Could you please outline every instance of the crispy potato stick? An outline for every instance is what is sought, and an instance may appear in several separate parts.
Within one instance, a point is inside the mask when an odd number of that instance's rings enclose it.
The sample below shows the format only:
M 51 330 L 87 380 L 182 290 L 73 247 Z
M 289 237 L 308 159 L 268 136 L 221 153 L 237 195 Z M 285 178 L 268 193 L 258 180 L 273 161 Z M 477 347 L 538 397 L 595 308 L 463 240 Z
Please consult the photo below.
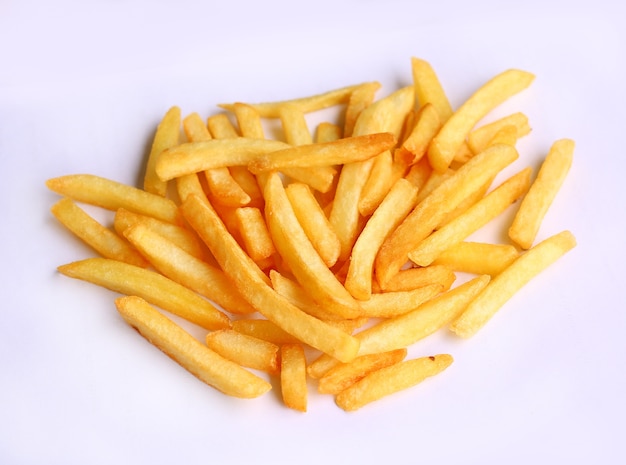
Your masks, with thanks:
M 262 319 L 239 319 L 232 322 L 232 329 L 240 333 L 278 345 L 289 343 L 299 343 L 300 341 L 295 337 L 283 330 L 270 320 Z
M 463 338 L 469 338 L 481 329 L 511 297 L 534 277 L 557 260 L 576 245 L 576 240 L 570 231 L 563 231 L 545 240 L 518 257 L 514 262 L 494 278 L 491 282 L 450 326 L 451 331 Z
M 436 73 L 430 63 L 422 59 L 412 57 L 411 61 L 413 81 L 417 111 L 418 109 L 430 104 L 435 108 L 441 122 L 447 121 L 453 112 L 452 108 L 444 90 Z
M 51 211 L 58 221 L 79 238 L 102 256 L 106 258 L 114 259 L 134 265 L 142 267 L 147 267 L 149 263 L 128 242 L 114 232 L 104 226 L 77 205 L 69 198 L 63 198 L 52 206 Z
M 279 370 L 279 356 L 280 346 L 267 341 L 243 334 L 231 329 L 225 329 L 211 332 L 207 335 L 205 340 L 208 347 L 212 350 L 225 358 L 234 362 L 242 366 L 266 372 L 270 374 L 277 374 Z
M 237 165 L 241 166 L 246 165 L 259 156 L 268 153 L 287 148 L 288 144 L 277 140 L 257 139 L 240 137 L 235 139 L 215 139 L 204 141 L 184 143 L 166 150 L 160 156 L 156 166 L 156 172 L 162 180 L 169 180 L 187 174 L 196 173 L 210 169 Z
M 268 382 L 214 352 L 197 340 L 182 328 L 150 305 L 144 300 L 135 296 L 117 298 L 115 304 L 120 314 L 129 325 L 133 327 L 150 342 L 202 381 L 228 395 L 241 398 L 255 398 L 270 390 L 271 386 Z
M 291 183 L 284 188 L 297 218 L 307 236 L 327 267 L 332 267 L 337 261 L 340 251 L 340 242 L 329 221 L 310 188 L 306 184 L 300 183 Z
M 318 385 L 318 392 L 325 394 L 330 394 L 335 395 L 339 393 L 355 383 L 370 373 L 386 367 L 400 362 L 407 356 L 407 349 L 399 349 L 397 350 L 376 354 L 372 354 L 359 357 L 349 363 L 339 365 L 325 373 L 319 380 Z
M 358 351 L 358 341 L 353 337 L 303 312 L 275 292 L 262 277 L 266 277 L 245 253 L 226 229 L 214 210 L 195 196 L 190 196 L 181 206 L 184 216 L 209 247 L 223 270 L 231 279 L 239 290 L 257 311 L 287 332 L 295 336 L 303 342 L 344 362 L 352 360 Z
M 300 109 L 302 112 L 307 113 L 331 107 L 340 104 L 347 103 L 353 91 L 366 84 L 357 84 L 336 89 L 326 92 L 306 97 L 274 102 L 254 103 L 248 103 L 249 106 L 255 109 L 260 116 L 266 118 L 280 118 L 280 109 L 286 105 L 293 105 Z M 229 110 L 233 110 L 233 104 L 220 104 L 219 107 Z
M 551 148 L 527 194 L 522 201 L 509 230 L 509 237 L 524 250 L 531 247 L 540 228 L 541 223 L 568 173 L 572 163 L 575 142 L 569 139 L 562 139 L 555 142 Z
M 138 296 L 153 304 L 182 318 L 209 330 L 223 329 L 230 326 L 230 320 L 228 316 L 216 308 L 208 301 L 187 288 L 156 272 L 145 269 L 114 260 L 102 258 L 90 258 L 59 266 L 58 271 L 67 276 L 92 283 L 122 294 Z
M 402 162 L 396 162 L 393 158 L 392 152 L 387 150 L 376 157 L 368 178 L 362 190 L 359 201 L 359 213 L 364 217 L 368 217 L 376 210 L 395 182 L 399 179 L 403 177 L 407 170 L 408 166 Z
M 277 173 L 272 173 L 269 178 L 264 193 L 266 204 L 265 214 L 270 232 L 277 250 L 301 285 L 307 289 L 315 300 L 324 306 L 331 312 L 335 312 L 343 318 L 353 318 L 359 316 L 358 304 L 325 264 L 309 240 L 297 219 L 289 201 L 281 180 Z
M 378 82 L 370 82 L 362 85 L 355 89 L 352 93 L 347 104 L 344 117 L 344 137 L 349 137 L 352 135 L 355 123 L 362 111 L 370 105 L 371 105 L 374 100 L 376 92 L 381 88 L 381 84 Z
M 196 173 L 186 175 L 182 175 L 176 178 L 176 191 L 181 202 L 185 200 L 189 196 L 193 194 L 198 196 L 206 202 L 209 202 L 199 177 Z
M 307 412 L 307 402 L 308 396 L 306 374 L 306 360 L 303 347 L 299 344 L 285 344 L 281 346 L 280 359 L 280 373 L 281 389 L 283 401 L 286 406 L 292 409 L 303 412 Z
M 277 251 L 270 236 L 265 220 L 261 211 L 255 207 L 240 207 L 235 210 L 235 217 L 238 224 L 237 228 L 241 235 L 245 249 L 250 257 L 257 263 L 271 257 Z
M 361 312 L 364 317 L 379 318 L 392 318 L 409 312 L 414 310 L 427 301 L 444 291 L 444 285 L 437 283 L 433 283 L 419 288 L 403 291 L 389 292 L 374 294 L 367 300 L 360 303 Z
M 447 169 L 464 142 L 472 128 L 488 113 L 494 108 L 515 94 L 523 90 L 530 85 L 534 78 L 533 74 L 523 71 L 512 69 L 499 74 L 486 83 L 473 94 L 458 110 L 453 113 L 433 140 L 428 151 L 428 157 L 434 169 L 439 172 L 443 172 Z
M 527 116 L 520 111 L 482 126 L 469 133 L 468 140 L 468 144 L 473 153 L 478 154 L 485 149 L 496 134 L 504 127 L 512 125 L 516 128 L 517 139 L 530 133 L 531 129 Z
M 381 245 L 390 232 L 395 229 L 410 211 L 414 208 L 418 190 L 415 186 L 405 179 L 401 178 L 395 184 L 383 201 L 370 218 L 355 243 L 351 254 L 349 267 L 344 286 L 356 299 L 367 300 L 371 296 L 374 261 Z
M 303 112 L 298 106 L 291 104 L 286 104 L 279 109 L 279 118 L 281 122 L 286 142 L 291 145 L 295 146 L 304 145 L 308 145 L 313 143 L 313 139 Z
M 485 274 L 493 277 L 498 274 L 515 260 L 519 256 L 519 252 L 515 246 L 508 244 L 496 244 L 472 242 L 461 242 L 446 250 L 438 256 L 431 266 L 443 266 L 458 272 L 463 272 L 481 275 Z
M 252 138 L 265 139 L 264 131 L 260 116 L 257 110 L 248 104 L 240 103 L 235 103 L 231 109 L 234 113 L 242 136 L 248 138 Z
M 167 191 L 167 183 L 161 180 L 157 175 L 155 169 L 158 158 L 163 151 L 179 144 L 181 120 L 181 112 L 179 107 L 174 106 L 167 111 L 157 128 L 149 155 L 146 167 L 143 186 L 145 191 L 164 197 Z
M 422 189 L 430 178 L 432 173 L 432 169 L 426 157 L 422 159 L 410 167 L 409 171 L 403 176 L 419 189 L 418 196 L 418 200 L 421 196 Z
M 497 145 L 490 148 L 474 157 L 443 182 L 415 207 L 394 232 L 389 235 L 383 244 L 377 256 L 375 264 L 376 276 L 380 285 L 384 288 L 387 281 L 403 267 L 407 260 L 409 252 L 413 249 L 438 226 L 445 215 L 456 208 L 461 202 L 478 189 L 482 187 L 500 171 L 518 158 L 517 152 L 513 147 L 506 145 Z
M 403 143 L 401 147 L 394 153 L 395 159 L 408 165 L 412 165 L 419 161 L 426 153 L 430 143 L 441 127 L 441 121 L 438 113 L 435 107 L 432 103 L 427 102 L 424 106 L 419 109 L 417 114 L 415 124 L 409 136 Z
M 218 139 L 222 139 L 233 138 L 240 137 L 236 129 L 233 125 L 228 117 L 225 113 L 220 113 L 211 116 L 207 118 L 207 126 L 213 138 Z
M 46 184 L 49 189 L 61 195 L 69 197 L 76 201 L 98 206 L 113 211 L 122 208 L 179 225 L 182 221 L 177 206 L 173 201 L 131 186 L 97 176 L 85 174 L 77 174 L 58 177 L 47 180 Z
M 317 125 L 315 136 L 315 142 L 319 143 L 323 143 L 330 142 L 338 140 L 342 138 L 342 131 L 341 127 L 337 124 L 328 122 L 322 122 Z
M 125 235 L 151 263 L 163 275 L 209 299 L 229 312 L 236 314 L 247 314 L 254 313 L 255 309 L 243 298 L 230 280 L 220 269 L 210 265 L 186 252 L 175 244 L 152 230 L 144 223 L 140 222 L 126 230 Z
M 504 182 L 490 193 L 460 215 L 426 238 L 414 249 L 408 255 L 409 259 L 420 266 L 428 266 L 443 252 L 450 247 L 459 243 L 492 220 L 528 191 L 530 184 L 530 177 L 532 169 L 530 167 L 521 171 Z
M 360 161 L 370 159 L 394 146 L 397 139 L 390 133 L 377 133 L 356 137 L 346 138 L 324 143 L 315 143 L 293 147 L 286 149 L 260 155 L 249 163 L 248 167 L 251 172 L 256 174 L 269 171 L 282 170 L 286 168 L 304 168 L 321 167 Z
M 456 276 L 450 267 L 438 264 L 425 267 L 415 267 L 406 269 L 399 272 L 388 282 L 383 290 L 385 292 L 407 291 L 433 284 L 438 284 L 442 286 L 442 290 L 445 291 L 449 289 L 456 279 Z
M 408 360 L 374 371 L 336 396 L 336 404 L 345 411 L 355 411 L 372 402 L 397 392 L 414 386 L 446 369 L 453 361 L 452 355 L 444 354 Z
M 229 168 L 229 170 L 232 177 L 240 186 L 248 196 L 250 200 L 246 206 L 261 208 L 264 201 L 262 196 L 262 192 L 257 181 L 256 176 L 251 173 L 245 166 L 233 166 Z

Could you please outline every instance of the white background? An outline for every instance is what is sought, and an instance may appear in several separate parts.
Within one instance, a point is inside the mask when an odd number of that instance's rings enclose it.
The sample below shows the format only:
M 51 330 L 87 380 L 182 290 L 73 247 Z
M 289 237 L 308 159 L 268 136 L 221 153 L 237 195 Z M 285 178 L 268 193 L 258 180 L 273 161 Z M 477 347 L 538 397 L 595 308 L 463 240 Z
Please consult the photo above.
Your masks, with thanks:
M 626 56 L 623 7 L 618 1 L 434 1 L 198 2 L 186 1 L 5 1 L 0 4 L 0 253 L 0 464 L 37 464 L 244 463 L 461 463 L 465 464 L 590 463 L 623 463 L 626 326 L 623 271 L 625 257 L 624 166 Z M 208 117 L 219 103 L 238 100 L 253 102 L 302 96 L 368 80 L 382 82 L 381 96 L 411 82 L 410 56 L 425 58 L 434 66 L 455 107 L 496 73 L 515 66 L 537 74 L 531 88 L 507 102 L 495 115 L 524 110 L 534 131 L 520 143 L 519 167 L 536 166 L 554 140 L 568 136 L 576 141 L 575 163 L 542 228 L 541 238 L 568 228 L 577 236 L 579 246 L 529 284 L 473 339 L 462 342 L 442 333 L 411 348 L 415 355 L 449 350 L 456 361 L 446 372 L 413 389 L 346 415 L 331 399 L 311 393 L 308 413 L 302 415 L 282 407 L 277 391 L 252 401 L 228 399 L 200 382 L 154 349 L 121 321 L 113 306 L 113 293 L 56 274 L 56 266 L 92 254 L 67 234 L 48 213 L 57 197 L 44 188 L 46 178 L 83 171 L 135 184 L 157 122 L 172 104 Z

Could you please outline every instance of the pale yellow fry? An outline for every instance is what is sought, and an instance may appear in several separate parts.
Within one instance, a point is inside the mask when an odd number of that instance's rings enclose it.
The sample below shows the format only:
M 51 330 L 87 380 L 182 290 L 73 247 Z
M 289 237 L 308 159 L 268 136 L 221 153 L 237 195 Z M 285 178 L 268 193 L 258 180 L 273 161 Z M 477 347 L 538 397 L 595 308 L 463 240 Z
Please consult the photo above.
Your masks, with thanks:
M 426 154 L 429 145 L 434 137 L 441 128 L 441 120 L 436 108 L 432 103 L 428 102 L 419 109 L 415 118 L 415 123 L 408 137 L 394 155 L 396 159 L 403 162 L 409 166 L 417 162 Z
M 440 253 L 431 266 L 443 266 L 458 272 L 462 272 L 481 275 L 485 274 L 493 277 L 498 274 L 515 260 L 519 256 L 519 252 L 515 246 L 508 244 L 498 244 L 471 242 L 461 242 Z
M 370 403 L 400 391 L 414 386 L 446 369 L 453 361 L 452 355 L 444 354 L 403 361 L 373 372 L 340 393 L 336 397 L 336 404 L 345 411 L 355 411 Z
M 212 139 L 212 137 L 207 126 L 203 121 L 201 116 L 197 112 L 193 112 L 188 115 L 184 118 L 182 122 L 183 130 L 187 139 L 190 141 L 195 141 L 208 140 Z
M 279 101 L 259 103 L 248 103 L 249 106 L 255 109 L 260 116 L 266 118 L 279 118 L 281 108 L 287 105 L 294 105 L 305 113 L 313 112 L 341 104 L 346 103 L 353 91 L 359 88 L 362 84 L 358 84 L 331 90 L 326 92 L 305 97 Z M 233 104 L 220 104 L 219 107 L 229 110 L 233 110 Z
M 279 111 L 279 117 L 283 130 L 285 141 L 289 144 L 295 146 L 313 144 L 313 138 L 303 111 L 297 106 L 292 104 L 288 104 L 281 107 Z
M 414 289 L 402 291 L 387 292 L 374 294 L 367 300 L 360 303 L 361 313 L 363 317 L 376 318 L 393 318 L 413 311 L 427 301 L 444 291 L 444 286 L 439 283 L 433 283 Z
M 376 92 L 381 88 L 381 83 L 373 81 L 373 82 L 365 83 L 355 89 L 350 96 L 349 100 L 346 107 L 344 119 L 344 137 L 348 137 L 352 135 L 354 126 L 362 111 L 370 105 L 374 100 Z
M 147 267 L 148 263 L 138 251 L 131 246 L 128 242 L 92 217 L 69 198 L 63 198 L 52 206 L 51 211 L 58 221 L 66 227 L 71 232 L 105 258 L 111 258 L 141 267 Z
M 456 276 L 450 267 L 438 264 L 425 267 L 415 267 L 402 270 L 395 275 L 386 285 L 383 291 L 387 292 L 404 291 L 410 290 L 426 286 L 432 284 L 438 284 L 442 286 L 443 291 L 448 290 L 456 280 Z
M 445 215 L 456 208 L 461 202 L 491 179 L 505 167 L 518 158 L 518 153 L 513 147 L 506 145 L 498 145 L 490 148 L 472 158 L 451 176 L 442 183 L 414 208 L 399 226 L 387 238 L 381 247 L 375 262 L 376 277 L 383 288 L 386 282 L 404 266 L 408 258 L 408 253 L 412 250 L 438 226 Z
M 356 241 L 352 250 L 349 267 L 344 286 L 356 299 L 367 300 L 371 296 L 374 262 L 379 249 L 385 239 L 400 223 L 414 207 L 418 190 L 413 184 L 405 179 L 401 178 L 395 184 L 383 201 L 370 218 Z
M 574 149 L 574 141 L 567 139 L 560 139 L 553 144 L 528 192 L 521 203 L 509 231 L 509 237 L 524 250 L 531 247 L 539 230 L 544 217 L 562 185 L 571 167 Z
M 319 380 L 318 385 L 318 392 L 325 394 L 330 394 L 335 395 L 339 393 L 355 383 L 370 373 L 375 371 L 400 362 L 407 356 L 407 349 L 400 349 L 378 354 L 372 354 L 359 357 L 349 363 L 339 365 L 325 373 Z
M 279 253 L 301 285 L 307 289 L 316 301 L 344 318 L 351 318 L 359 316 L 358 306 L 356 302 L 323 261 L 309 240 L 297 219 L 285 191 L 282 181 L 277 173 L 271 173 L 265 188 L 264 195 L 266 202 L 265 215 L 273 241 Z
M 342 130 L 340 126 L 334 123 L 326 122 L 322 122 L 318 124 L 315 135 L 315 142 L 319 143 L 323 143 L 328 142 L 339 140 L 342 136 Z
M 205 341 L 209 348 L 225 358 L 245 367 L 262 371 L 272 374 L 277 374 L 279 371 L 279 355 L 280 347 L 273 343 L 238 332 L 232 329 L 225 329 L 211 332 L 206 336 Z
M 151 229 L 146 223 L 139 222 L 125 230 L 126 236 L 160 273 L 174 281 L 188 288 L 209 299 L 224 309 L 235 314 L 248 314 L 256 312 L 241 295 L 230 279 L 219 269 L 189 254 L 175 244 Z
M 428 157 L 434 169 L 439 172 L 445 172 L 465 141 L 471 130 L 486 114 L 512 96 L 528 87 L 534 79 L 534 75 L 525 71 L 510 69 L 499 74 L 480 87 L 459 109 L 455 111 L 445 123 L 430 145 L 428 152 Z
M 448 120 L 453 112 L 452 107 L 437 75 L 431 64 L 425 60 L 413 57 L 411 60 L 413 83 L 415 91 L 416 109 L 423 107 L 430 103 L 436 110 L 442 123 Z
M 570 231 L 564 231 L 550 237 L 522 254 L 504 270 L 495 277 L 491 282 L 450 326 L 451 330 L 460 337 L 469 338 L 477 332 L 489 321 L 508 300 L 534 277 L 557 260 L 576 245 L 576 240 Z
M 167 183 L 160 179 L 156 173 L 156 167 L 157 161 L 163 151 L 180 143 L 181 110 L 175 106 L 168 110 L 159 124 L 156 131 L 146 166 L 143 186 L 145 191 L 164 197 L 167 192 Z
M 213 138 L 218 139 L 222 139 L 233 138 L 240 137 L 236 129 L 226 114 L 222 113 L 218 113 L 207 118 L 207 126 Z
M 169 356 L 183 367 L 205 383 L 228 395 L 241 398 L 255 398 L 270 390 L 271 386 L 268 382 L 244 369 L 239 365 L 223 358 L 198 341 L 181 327 L 149 305 L 145 300 L 135 296 L 117 298 L 115 304 L 120 314 L 128 324 L 134 328 L 151 343 Z
M 409 259 L 419 266 L 428 266 L 443 252 L 450 247 L 459 243 L 491 221 L 527 192 L 530 185 L 530 177 L 532 169 L 529 167 L 512 176 L 463 213 L 436 231 L 419 243 L 417 247 L 408 254 Z
M 277 345 L 280 345 L 288 343 L 299 343 L 298 339 L 285 331 L 270 320 L 262 319 L 237 319 L 232 322 L 232 329 L 246 335 L 267 341 Z
M 248 254 L 255 262 L 259 262 L 272 256 L 276 251 L 275 247 L 269 233 L 265 219 L 260 209 L 255 207 L 241 207 L 236 209 L 234 213 L 238 224 L 237 229 L 241 235 L 244 247 Z
M 308 390 L 306 376 L 306 360 L 303 347 L 299 344 L 285 344 L 281 346 L 280 359 L 280 371 L 281 391 L 284 404 L 288 407 L 295 410 L 303 412 L 307 411 Z
M 145 269 L 114 260 L 102 258 L 90 258 L 59 266 L 58 271 L 67 276 L 92 283 L 122 294 L 139 296 L 149 302 L 182 318 L 209 330 L 222 329 L 230 326 L 230 320 L 228 316 L 216 308 L 208 301 L 189 289 L 156 272 Z
M 522 137 L 530 133 L 531 129 L 527 116 L 523 113 L 517 112 L 484 125 L 470 132 L 468 139 L 468 144 L 473 153 L 479 153 L 485 149 L 492 139 L 498 132 L 501 128 L 511 125 L 515 127 L 517 138 Z
M 216 213 L 210 206 L 194 196 L 190 196 L 182 205 L 182 210 L 187 220 L 209 247 L 223 270 L 249 302 L 257 311 L 287 332 L 293 335 L 303 342 L 342 361 L 350 361 L 355 357 L 358 350 L 358 341 L 353 337 L 303 312 L 279 295 L 270 287 L 264 274 L 245 253 L 226 229 Z
M 180 224 L 182 220 L 176 204 L 171 200 L 134 187 L 101 177 L 87 174 L 78 174 L 76 175 L 67 175 L 47 180 L 46 184 L 49 189 L 61 195 L 69 197 L 76 201 L 101 207 L 113 211 L 121 208 L 176 224 Z
M 337 261 L 340 251 L 340 242 L 329 221 L 310 188 L 306 184 L 300 183 L 291 183 L 286 186 L 285 190 L 296 216 L 309 240 L 328 268 L 333 266 Z
M 238 124 L 240 133 L 243 137 L 263 139 L 265 138 L 261 117 L 256 109 L 247 104 L 241 103 L 235 103 L 231 109 L 234 113 Z
M 293 147 L 271 153 L 263 154 L 250 162 L 248 166 L 249 170 L 255 174 L 287 168 L 302 168 L 325 167 L 370 159 L 394 146 L 397 140 L 391 133 L 377 133 L 343 139 L 322 143 L 315 143 Z

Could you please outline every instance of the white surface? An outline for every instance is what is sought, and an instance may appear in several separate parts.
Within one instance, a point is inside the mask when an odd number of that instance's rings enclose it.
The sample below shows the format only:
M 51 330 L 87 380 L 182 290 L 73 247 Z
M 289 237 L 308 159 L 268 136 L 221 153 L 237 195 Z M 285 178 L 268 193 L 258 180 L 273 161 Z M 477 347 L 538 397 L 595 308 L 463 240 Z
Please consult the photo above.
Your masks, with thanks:
M 525 1 L 509 7 L 507 2 L 322 1 L 314 2 L 106 2 L 3 2 L 0 13 L 0 91 L 1 227 L 0 398 L 0 464 L 220 463 L 461 463 L 465 464 L 616 463 L 623 461 L 625 319 L 622 275 L 625 252 L 623 146 L 626 69 L 624 7 L 613 1 L 573 2 Z M 260 101 L 300 96 L 367 80 L 380 80 L 383 94 L 410 82 L 410 56 L 424 57 L 434 65 L 455 106 L 487 79 L 510 66 L 533 71 L 537 77 L 531 88 L 502 107 L 502 113 L 521 110 L 529 115 L 534 132 L 519 145 L 523 160 L 535 166 L 554 140 L 569 136 L 577 141 L 574 166 L 545 221 L 541 237 L 571 228 L 580 245 L 525 288 L 475 338 L 462 342 L 441 334 L 413 347 L 413 353 L 452 352 L 456 361 L 445 373 L 415 388 L 347 415 L 328 398 L 312 394 L 305 416 L 283 408 L 275 392 L 255 401 L 230 400 L 193 378 L 134 333 L 116 314 L 110 292 L 57 275 L 55 266 L 90 254 L 59 227 L 47 211 L 57 197 L 44 188 L 45 178 L 84 171 L 134 183 L 156 123 L 171 104 L 206 116 L 217 109 L 216 104 L 235 100 Z

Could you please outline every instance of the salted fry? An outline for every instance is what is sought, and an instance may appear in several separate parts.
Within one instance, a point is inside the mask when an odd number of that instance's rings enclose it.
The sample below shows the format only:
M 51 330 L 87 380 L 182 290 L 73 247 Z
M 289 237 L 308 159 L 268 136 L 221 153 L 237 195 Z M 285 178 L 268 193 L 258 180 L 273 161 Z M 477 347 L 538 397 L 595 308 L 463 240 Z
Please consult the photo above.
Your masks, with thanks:
M 414 386 L 446 369 L 453 361 L 452 355 L 444 354 L 426 357 L 404 361 L 381 369 L 370 374 L 337 395 L 336 402 L 339 407 L 346 411 L 354 411 L 372 402 L 389 395 Z
M 491 282 L 450 326 L 451 331 L 461 337 L 468 338 L 472 336 L 482 328 L 498 311 L 502 306 L 508 300 L 534 277 L 557 260 L 576 245 L 576 241 L 573 235 L 567 230 L 552 236 L 528 250 L 494 278 Z
M 259 112 L 253 107 L 247 104 L 241 103 L 235 103 L 231 108 L 235 115 L 240 132 L 243 137 L 252 138 L 265 139 L 264 131 Z
M 241 398 L 255 398 L 265 393 L 271 389 L 271 385 L 266 381 L 241 367 L 241 366 L 222 357 L 208 348 L 171 320 L 154 308 L 147 301 L 135 296 L 117 298 L 115 304 L 120 314 L 128 324 L 134 328 L 151 343 L 164 352 L 183 367 L 205 383 L 228 395 Z
M 494 77 L 477 90 L 460 108 L 453 113 L 433 140 L 428 151 L 428 157 L 434 169 L 439 172 L 443 172 L 447 169 L 459 150 L 473 127 L 490 111 L 513 95 L 523 90 L 529 86 L 534 78 L 533 74 L 520 70 L 512 69 L 503 72 Z
M 329 122 L 322 122 L 318 124 L 315 135 L 315 142 L 320 143 L 335 141 L 341 139 L 342 135 L 342 131 L 341 127 L 337 124 Z
M 148 264 L 141 254 L 119 235 L 104 226 L 92 217 L 69 198 L 63 198 L 53 205 L 51 211 L 56 218 L 69 230 L 103 257 L 114 259 L 134 265 L 147 268 Z
M 386 150 L 375 158 L 370 174 L 361 192 L 358 207 L 360 215 L 365 218 L 371 215 L 378 207 L 396 181 L 404 176 L 408 168 L 405 163 L 394 160 L 391 150 Z
M 561 139 L 553 144 L 527 194 L 522 201 L 509 230 L 509 237 L 523 249 L 527 249 L 531 247 L 540 228 L 541 223 L 564 181 L 572 163 L 575 143 L 569 139 Z
M 508 244 L 497 244 L 473 242 L 461 242 L 440 253 L 431 266 L 423 269 L 431 268 L 433 266 L 442 266 L 453 271 L 482 275 L 487 275 L 494 276 L 498 274 L 509 265 L 518 257 L 519 253 L 515 246 Z
M 409 290 L 372 294 L 369 299 L 360 303 L 361 313 L 363 317 L 374 318 L 391 318 L 408 313 L 417 308 L 427 301 L 444 291 L 444 286 L 439 283 L 435 283 Z
M 248 254 L 254 261 L 258 263 L 271 257 L 276 251 L 275 247 L 270 236 L 266 223 L 261 211 L 257 208 L 253 207 L 242 207 L 235 210 L 235 215 L 238 225 L 238 231 L 240 232 L 244 246 Z
M 380 89 L 381 85 L 379 82 L 369 82 L 357 87 L 351 94 L 345 111 L 344 136 L 348 137 L 352 135 L 354 128 L 354 126 L 362 111 L 370 105 L 371 105 L 374 100 L 376 92 Z
M 308 145 L 313 143 L 313 138 L 303 111 L 295 105 L 288 104 L 281 107 L 279 111 L 279 118 L 281 122 L 286 142 L 290 145 L 296 146 L 301 145 Z
M 424 267 L 413 267 L 399 271 L 386 285 L 382 290 L 386 292 L 404 291 L 411 290 L 433 284 L 437 284 L 441 285 L 443 291 L 448 290 L 456 280 L 456 276 L 451 267 L 439 264 Z
M 515 128 L 516 138 L 522 137 L 530 133 L 531 129 L 527 116 L 521 112 L 517 112 L 482 126 L 469 133 L 468 140 L 468 144 L 473 153 L 479 153 L 484 150 L 496 134 L 504 127 L 511 126 Z
M 306 375 L 306 360 L 303 348 L 300 344 L 285 344 L 281 346 L 280 363 L 280 371 L 281 391 L 284 404 L 289 408 L 303 412 L 307 412 L 307 399 L 308 397 Z
M 452 107 L 437 75 L 431 64 L 425 60 L 414 57 L 411 60 L 413 82 L 417 109 L 422 108 L 429 104 L 433 106 L 436 110 L 442 123 L 447 121 L 453 112 Z
M 278 345 L 289 343 L 299 343 L 299 339 L 288 333 L 271 321 L 264 319 L 237 319 L 232 322 L 232 329 L 240 333 Z
M 222 329 L 230 326 L 230 319 L 226 314 L 216 308 L 207 300 L 185 287 L 156 272 L 114 260 L 102 258 L 90 258 L 58 266 L 58 271 L 67 276 L 89 282 L 122 294 L 138 296 L 151 303 L 182 318 L 209 330 Z
M 408 165 L 412 165 L 419 161 L 426 153 L 431 142 L 441 127 L 441 120 L 436 108 L 433 104 L 427 102 L 424 106 L 419 109 L 416 115 L 416 119 L 415 124 L 408 138 L 402 144 L 402 145 L 394 154 L 395 159 Z
M 273 343 L 247 335 L 245 335 L 232 329 L 225 329 L 211 332 L 206 336 L 205 341 L 209 348 L 225 358 L 234 362 L 241 366 L 266 372 L 270 374 L 277 374 L 279 370 L 279 355 L 280 347 Z
M 178 144 L 180 136 L 181 116 L 181 112 L 179 107 L 174 106 L 167 111 L 157 128 L 149 155 L 145 173 L 143 186 L 145 191 L 164 197 L 165 197 L 167 189 L 167 184 L 158 177 L 156 173 L 156 164 L 158 159 L 163 151 Z

